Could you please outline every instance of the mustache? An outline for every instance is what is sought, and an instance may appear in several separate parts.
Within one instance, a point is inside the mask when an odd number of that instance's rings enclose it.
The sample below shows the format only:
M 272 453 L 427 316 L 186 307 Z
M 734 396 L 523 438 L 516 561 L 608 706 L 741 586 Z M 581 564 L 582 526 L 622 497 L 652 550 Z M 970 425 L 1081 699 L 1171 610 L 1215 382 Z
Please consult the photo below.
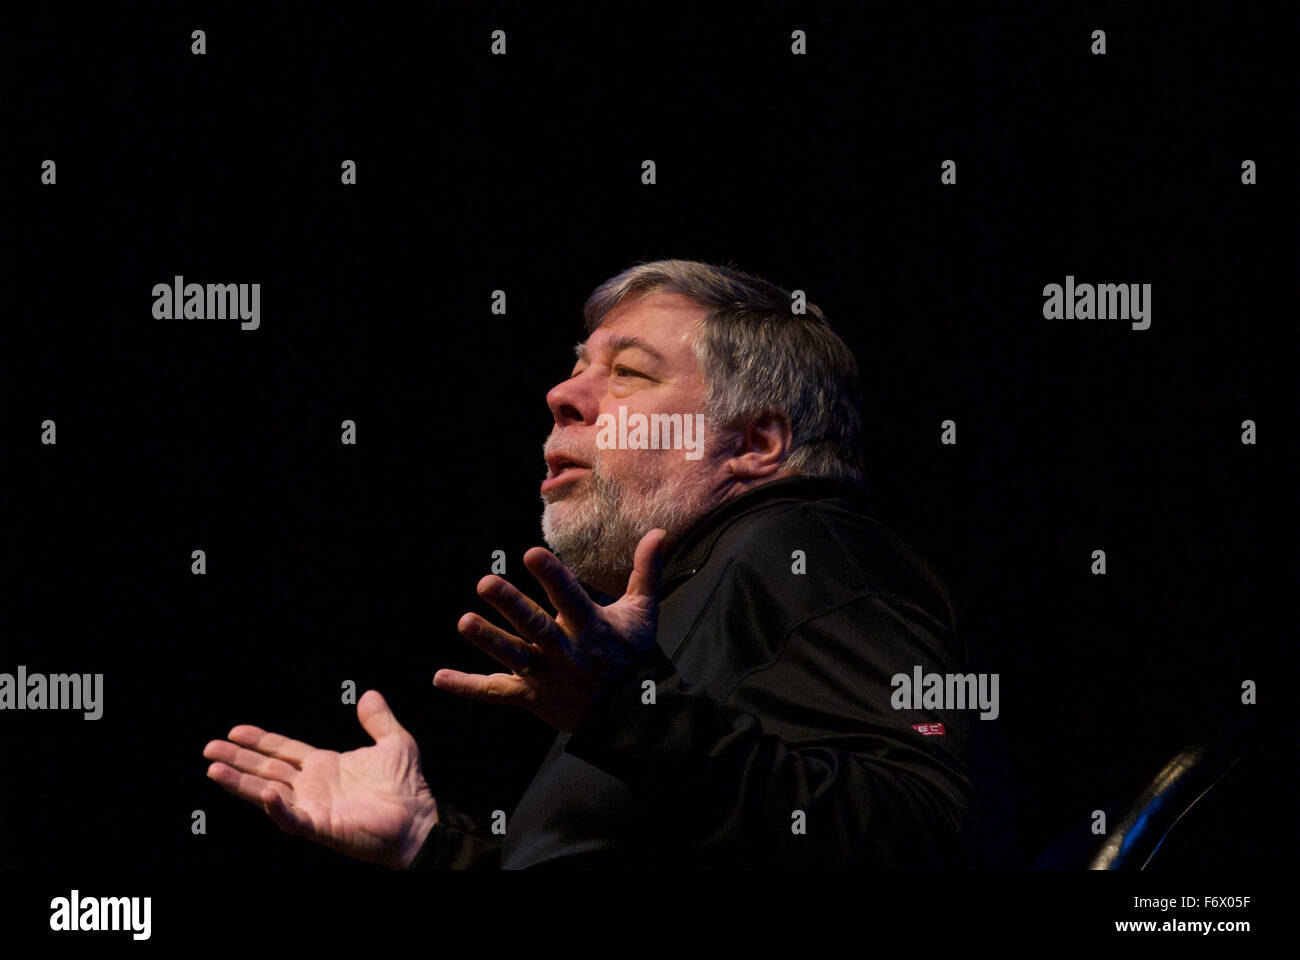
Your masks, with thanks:
M 544 459 L 556 456 L 565 457 L 579 462 L 591 464 L 593 468 L 597 466 L 600 458 L 600 451 L 594 448 L 589 450 L 567 441 L 554 438 L 550 438 L 543 444 L 543 455 Z

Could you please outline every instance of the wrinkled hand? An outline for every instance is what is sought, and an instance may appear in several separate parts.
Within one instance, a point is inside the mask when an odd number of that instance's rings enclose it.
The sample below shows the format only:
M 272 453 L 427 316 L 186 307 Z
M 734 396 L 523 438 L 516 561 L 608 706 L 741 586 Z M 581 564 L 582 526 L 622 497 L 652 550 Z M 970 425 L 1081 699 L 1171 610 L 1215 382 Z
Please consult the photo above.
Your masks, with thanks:
M 206 774 L 229 792 L 263 809 L 284 832 L 305 837 L 357 859 L 393 867 L 408 867 L 436 820 L 436 804 L 422 773 L 418 747 L 412 735 L 401 726 L 380 693 L 367 690 L 357 704 L 358 720 L 376 744 L 343 753 L 322 749 L 249 725 L 236 726 L 228 733 L 229 741 L 211 740 L 202 751 L 212 762 Z
M 434 677 L 435 686 L 461 697 L 525 707 L 549 725 L 561 731 L 574 732 L 596 694 L 623 673 L 635 656 L 655 643 L 658 610 L 657 593 L 666 531 L 654 528 L 643 537 L 635 550 L 634 567 L 624 596 L 607 606 L 599 606 L 587 595 L 572 572 L 551 551 L 535 546 L 524 555 L 524 564 L 544 588 L 558 615 L 552 616 L 500 576 L 488 575 L 478 582 L 477 592 L 511 623 L 519 635 L 509 633 L 475 613 L 466 613 L 458 623 L 458 631 L 513 673 L 469 674 L 449 669 L 439 670 Z

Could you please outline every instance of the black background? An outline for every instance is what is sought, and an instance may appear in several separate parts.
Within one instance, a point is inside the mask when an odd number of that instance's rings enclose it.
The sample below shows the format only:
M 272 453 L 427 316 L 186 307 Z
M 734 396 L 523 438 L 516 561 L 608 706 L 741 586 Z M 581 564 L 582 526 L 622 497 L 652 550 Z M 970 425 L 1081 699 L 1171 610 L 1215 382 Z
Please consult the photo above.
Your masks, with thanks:
M 506 550 L 512 581 L 536 593 L 518 558 L 540 540 L 541 443 L 552 425 L 544 393 L 569 371 L 583 300 L 599 282 L 639 260 L 674 257 L 730 264 L 809 294 L 860 357 L 868 422 L 866 451 L 878 514 L 932 562 L 954 592 L 974 668 L 1001 674 L 1001 717 L 981 727 L 975 864 L 1024 867 L 1102 808 L 1114 819 L 1174 751 L 1241 718 L 1240 683 L 1255 679 L 1265 707 L 1294 697 L 1294 616 L 1279 613 L 1295 582 L 1285 452 L 1294 449 L 1295 223 L 1281 200 L 1295 169 L 1294 27 L 1278 8 L 998 6 L 998 13 L 925 5 L 865 13 L 850 7 L 525 11 L 488 4 L 413 8 L 399 14 L 125 7 L 90 14 L 43 6 L 18 13 L 7 31 L 3 190 L 11 240 L 1 345 L 4 542 L 0 671 L 104 673 L 104 718 L 32 711 L 0 715 L 0 863 L 9 866 L 314 866 L 374 870 L 280 833 L 263 814 L 206 780 L 203 744 L 246 722 L 339 750 L 371 742 L 339 695 L 342 680 L 379 689 L 419 741 L 432 789 L 473 810 L 512 809 L 554 733 L 528 714 L 452 699 L 430 685 L 438 666 L 496 669 L 454 631 L 496 549 Z M 1275 836 L 1295 748 L 1291 736 L 1257 757 L 1167 845 L 1175 864 L 1291 864 L 1295 827 Z M 180 274 L 189 282 L 260 282 L 262 327 L 246 333 L 235 320 L 154 320 L 152 286 Z M 1152 328 L 1140 333 L 1121 320 L 1044 320 L 1042 287 L 1076 281 L 1152 284 Z M 508 56 L 489 56 L 491 30 L 507 30 Z M 790 55 L 792 29 L 807 30 L 808 56 Z M 58 446 L 39 444 L 43 419 L 57 421 Z M 489 313 L 492 290 L 507 291 L 508 316 Z M 58 162 L 58 185 L 40 185 L 42 160 Z M 339 444 L 342 420 L 357 421 L 358 445 Z M 958 445 L 939 444 L 942 420 L 957 421 Z M 1240 444 L 1242 419 L 1257 421 L 1259 444 Z M 1240 184 L 1242 160 L 1258 163 L 1259 185 Z M 958 185 L 939 184 L 943 160 L 958 162 Z M 190 575 L 193 549 L 207 551 L 207 576 Z M 1107 30 L 1107 55 L 1088 53 L 1095 28 Z M 189 53 L 194 28 L 207 31 L 207 55 Z M 357 161 L 357 186 L 339 183 L 344 159 Z M 1107 576 L 1088 572 L 1096 548 L 1107 551 Z M 658 184 L 640 183 L 642 160 L 657 161 Z M 207 811 L 207 836 L 189 832 L 194 809 Z

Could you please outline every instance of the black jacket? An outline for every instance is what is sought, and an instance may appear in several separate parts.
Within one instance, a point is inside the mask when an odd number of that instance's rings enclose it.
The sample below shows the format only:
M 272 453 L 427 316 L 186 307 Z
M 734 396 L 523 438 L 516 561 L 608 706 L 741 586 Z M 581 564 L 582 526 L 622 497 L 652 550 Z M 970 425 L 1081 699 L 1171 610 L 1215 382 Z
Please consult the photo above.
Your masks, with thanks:
M 957 644 L 954 605 L 941 581 L 907 545 L 866 514 L 852 490 L 823 480 L 793 476 L 763 484 L 719 506 L 668 551 L 661 581 L 657 644 L 623 680 L 604 690 L 574 734 L 560 733 L 500 836 L 445 803 L 412 868 L 638 867 L 677 866 L 893 867 L 959 865 L 970 804 L 969 712 L 893 709 L 890 678 L 898 673 L 964 673 L 964 653 Z M 942 723 L 943 733 L 922 734 L 912 725 Z M 654 681 L 654 703 L 643 703 L 644 680 Z

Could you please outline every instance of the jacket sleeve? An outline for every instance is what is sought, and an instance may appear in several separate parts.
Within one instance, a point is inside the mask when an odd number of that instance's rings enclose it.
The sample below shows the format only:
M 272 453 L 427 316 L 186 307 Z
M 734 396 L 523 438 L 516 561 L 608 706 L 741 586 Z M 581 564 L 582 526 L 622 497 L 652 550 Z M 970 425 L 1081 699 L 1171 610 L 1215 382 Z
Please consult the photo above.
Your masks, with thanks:
M 565 749 L 620 779 L 632 789 L 640 820 L 653 830 L 655 848 L 674 860 L 705 866 L 864 867 L 921 867 L 957 865 L 971 798 L 964 753 L 954 740 L 920 735 L 911 724 L 947 721 L 950 736 L 965 720 L 932 711 L 892 709 L 890 677 L 918 665 L 927 673 L 955 666 L 922 615 L 896 599 L 865 594 L 788 629 L 774 660 L 746 673 L 716 700 L 686 682 L 657 645 L 642 655 L 628 674 L 600 693 Z M 699 642 L 723 643 L 722 637 L 700 637 Z
M 451 869 L 456 870 L 491 870 L 500 868 L 504 837 L 493 837 L 478 821 L 441 799 L 435 799 L 437 810 L 437 820 L 408 869 L 415 870 Z

